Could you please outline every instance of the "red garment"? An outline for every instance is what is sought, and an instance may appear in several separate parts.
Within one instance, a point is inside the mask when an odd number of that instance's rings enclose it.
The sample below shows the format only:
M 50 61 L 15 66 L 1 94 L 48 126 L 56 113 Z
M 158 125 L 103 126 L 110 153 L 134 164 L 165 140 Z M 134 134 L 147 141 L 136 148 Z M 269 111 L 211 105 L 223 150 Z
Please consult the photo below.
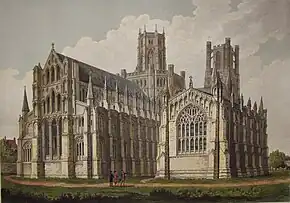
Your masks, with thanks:
M 118 173 L 116 171 L 114 174 L 114 181 L 117 182 L 118 180 Z

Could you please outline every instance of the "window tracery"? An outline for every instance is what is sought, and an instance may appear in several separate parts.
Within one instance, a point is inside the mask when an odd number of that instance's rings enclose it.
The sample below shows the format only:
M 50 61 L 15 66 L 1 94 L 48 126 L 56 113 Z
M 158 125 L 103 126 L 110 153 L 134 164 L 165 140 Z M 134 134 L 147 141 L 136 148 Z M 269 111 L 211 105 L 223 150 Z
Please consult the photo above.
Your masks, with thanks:
M 30 141 L 27 141 L 23 146 L 23 161 L 26 162 L 31 162 L 31 156 L 32 158 L 31 151 L 32 145 Z
M 180 116 L 178 117 L 177 124 L 178 151 L 179 154 L 190 153 L 202 153 L 206 152 L 207 148 L 207 123 L 208 125 L 207 119 L 205 113 L 201 108 L 197 106 L 189 105 L 182 111 Z
M 77 160 L 82 160 L 82 158 L 84 155 L 84 142 L 83 137 L 79 137 L 77 138 L 76 139 L 76 152 Z

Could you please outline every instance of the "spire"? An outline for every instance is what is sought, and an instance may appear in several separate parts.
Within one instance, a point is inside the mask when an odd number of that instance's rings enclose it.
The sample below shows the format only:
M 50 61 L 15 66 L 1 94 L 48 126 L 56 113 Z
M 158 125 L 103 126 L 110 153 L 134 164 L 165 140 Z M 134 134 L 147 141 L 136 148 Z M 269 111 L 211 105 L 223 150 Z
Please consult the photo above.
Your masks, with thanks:
M 55 48 L 55 45 L 53 41 L 51 45 L 52 46 L 52 50 L 56 49 Z
M 253 109 L 256 113 L 257 111 L 257 104 L 255 100 L 253 107 Z
M 163 26 L 163 36 L 165 34 L 165 30 Z
M 141 35 L 141 28 L 139 28 L 139 35 Z
M 250 96 L 247 103 L 247 107 L 249 108 L 250 111 L 251 107 L 251 101 Z
M 264 109 L 263 106 L 263 97 L 260 98 L 259 112 L 260 113 L 262 113 Z
M 92 79 L 91 75 L 91 71 L 89 74 L 88 92 L 87 93 L 87 102 L 91 102 L 89 101 L 93 100 L 93 92 L 92 81 L 91 77 Z
M 28 99 L 27 100 L 26 86 L 24 86 L 24 95 L 23 100 L 22 111 L 22 115 L 24 115 L 29 112 Z
M 193 88 L 193 83 L 192 76 L 190 76 L 189 79 L 190 79 L 189 82 L 189 88 Z

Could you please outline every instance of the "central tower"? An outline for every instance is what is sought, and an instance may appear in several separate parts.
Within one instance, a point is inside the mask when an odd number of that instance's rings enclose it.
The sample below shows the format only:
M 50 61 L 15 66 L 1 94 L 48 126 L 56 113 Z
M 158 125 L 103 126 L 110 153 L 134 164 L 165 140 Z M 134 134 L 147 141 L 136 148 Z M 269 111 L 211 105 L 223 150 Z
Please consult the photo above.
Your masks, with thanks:
M 165 38 L 165 34 L 163 29 L 163 33 L 158 33 L 157 29 L 157 25 L 155 25 L 155 32 L 148 32 L 146 31 L 146 27 L 144 25 L 144 32 L 142 33 L 140 28 L 139 31 L 138 40 L 137 63 L 136 72 L 142 72 L 148 70 L 165 70 L 166 68 L 166 57 Z

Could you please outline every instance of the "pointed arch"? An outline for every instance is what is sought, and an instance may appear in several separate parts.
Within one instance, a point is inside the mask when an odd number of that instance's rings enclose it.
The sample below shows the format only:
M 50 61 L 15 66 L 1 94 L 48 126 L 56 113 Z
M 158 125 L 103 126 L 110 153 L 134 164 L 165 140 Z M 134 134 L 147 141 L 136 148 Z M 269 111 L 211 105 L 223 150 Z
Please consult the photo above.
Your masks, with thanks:
M 48 68 L 47 67 L 46 74 L 46 84 L 49 84 L 50 80 L 50 72 Z
M 59 129 L 58 134 L 59 132 L 58 136 L 59 142 L 59 155 L 62 156 L 62 128 L 63 130 L 62 125 L 62 118 L 60 118 L 58 122 Z
M 215 66 L 217 70 L 220 70 L 221 66 L 221 55 L 220 51 L 217 51 L 215 55 Z
M 55 112 L 56 107 L 55 109 L 56 104 L 55 99 L 56 101 L 56 98 L 54 90 L 52 90 L 51 97 L 51 101 L 52 99 L 51 104 L 52 102 L 51 109 L 52 107 L 51 111 L 54 112 Z
M 56 79 L 57 81 L 60 80 L 60 67 L 58 64 L 56 67 Z
M 46 109 L 46 113 L 49 114 L 50 112 L 50 97 L 48 94 L 46 101 L 46 107 L 47 105 Z
M 61 96 L 59 93 L 57 96 L 57 111 L 61 111 Z
M 45 145 L 44 150 L 44 152 L 45 156 L 49 155 L 49 125 L 47 120 L 45 118 L 44 123 L 44 147 Z
M 55 69 L 53 65 L 51 68 L 51 82 L 54 82 L 55 80 Z
M 207 122 L 207 116 L 205 110 L 200 106 L 194 105 L 190 103 L 182 109 L 182 110 L 177 117 L 176 123 L 177 133 L 177 137 L 178 143 L 181 143 L 181 147 L 178 147 L 178 153 L 198 153 L 203 152 L 204 154 L 206 150 Z
M 26 141 L 22 147 L 22 150 L 23 154 L 22 152 L 23 157 L 22 157 L 25 163 L 26 162 L 31 162 L 32 154 L 31 155 L 32 151 L 32 145 L 31 141 Z
M 57 137 L 58 139 L 57 132 L 57 123 L 55 119 L 53 119 L 51 125 L 52 130 L 51 128 L 52 137 L 51 135 L 52 141 L 52 154 L 53 156 L 57 155 Z

